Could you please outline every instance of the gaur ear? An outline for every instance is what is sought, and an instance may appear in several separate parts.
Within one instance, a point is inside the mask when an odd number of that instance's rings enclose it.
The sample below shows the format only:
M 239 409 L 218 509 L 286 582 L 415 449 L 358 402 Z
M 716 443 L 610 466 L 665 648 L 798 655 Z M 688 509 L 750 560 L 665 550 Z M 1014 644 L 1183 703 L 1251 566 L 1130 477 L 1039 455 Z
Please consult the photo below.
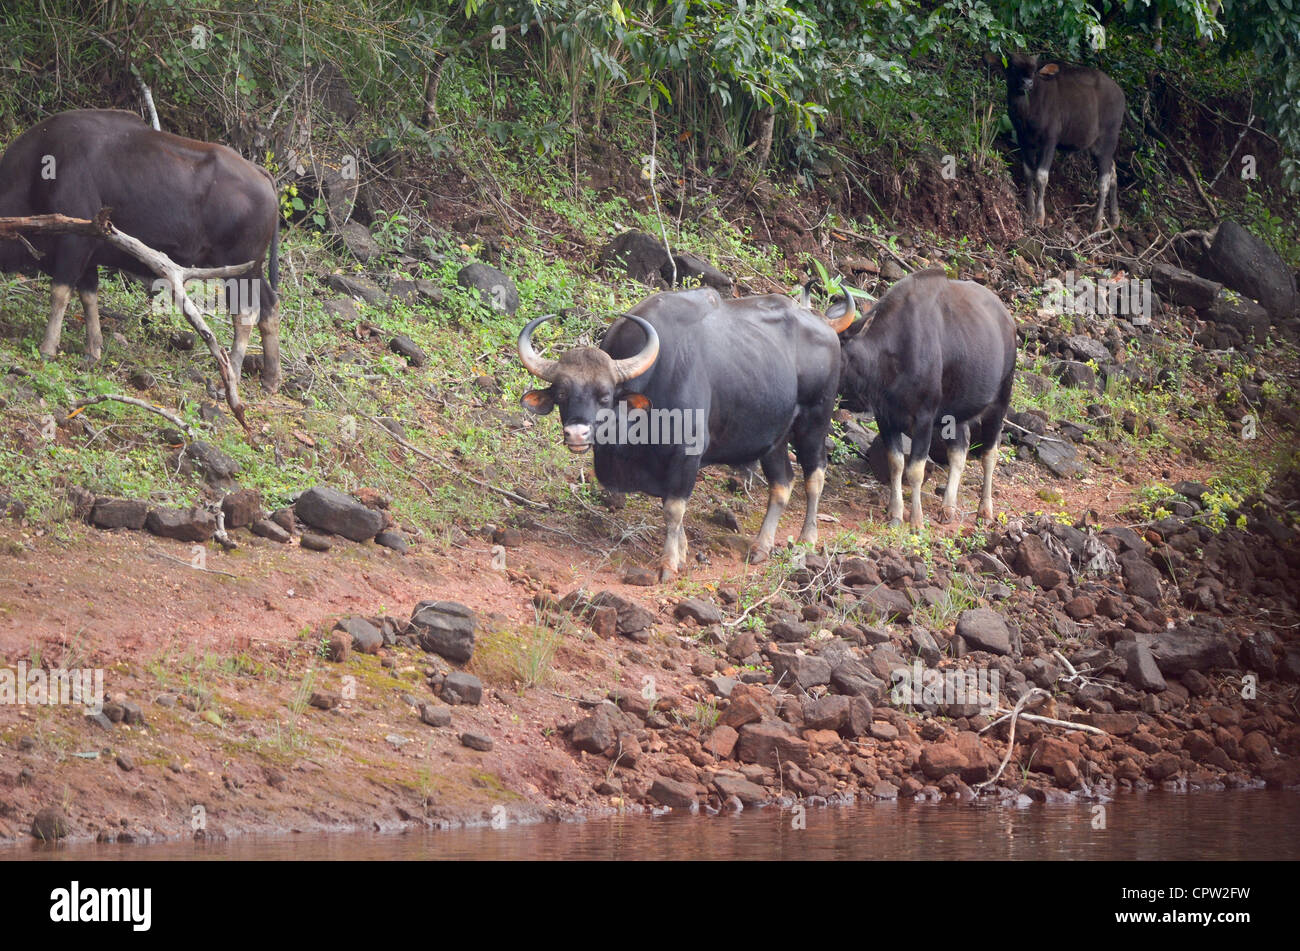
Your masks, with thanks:
M 550 388 L 544 389 L 534 389 L 525 393 L 520 402 L 523 407 L 533 413 L 540 415 L 545 415 L 550 413 L 554 407 L 554 399 Z
M 856 319 L 845 329 L 839 332 L 839 336 L 842 343 L 850 340 L 860 335 L 866 328 L 870 326 L 874 316 L 874 309 L 864 312 L 860 312 Z
M 638 393 L 628 393 L 623 396 L 623 399 L 630 408 L 643 411 L 649 411 L 652 405 L 650 400 L 644 394 Z
M 1049 63 L 1041 68 L 1038 72 L 1040 76 L 1055 76 L 1059 71 L 1059 65 L 1054 63 Z

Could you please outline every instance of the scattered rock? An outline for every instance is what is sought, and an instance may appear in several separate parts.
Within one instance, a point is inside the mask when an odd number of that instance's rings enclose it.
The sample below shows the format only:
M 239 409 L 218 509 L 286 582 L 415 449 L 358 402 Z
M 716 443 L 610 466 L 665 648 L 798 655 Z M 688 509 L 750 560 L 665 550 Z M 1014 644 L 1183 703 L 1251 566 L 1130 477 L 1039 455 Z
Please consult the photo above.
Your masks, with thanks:
M 410 623 L 422 649 L 439 655 L 454 663 L 462 664 L 469 661 L 473 653 L 477 620 L 473 612 L 461 603 L 448 601 L 421 601 L 414 609 Z
M 493 750 L 494 742 L 490 737 L 482 734 L 470 732 L 465 732 L 460 735 L 460 742 L 465 746 L 476 751 L 487 752 Z
M 482 698 L 482 682 L 476 677 L 462 671 L 453 671 L 444 678 L 439 695 L 445 702 L 451 705 L 463 704 L 470 705 L 480 705 Z
M 1011 632 L 1004 619 L 993 610 L 984 608 L 968 609 L 960 615 L 954 633 L 976 649 L 988 651 L 995 654 L 1008 655 L 1012 652 Z
M 359 542 L 370 540 L 384 527 L 384 517 L 377 512 L 367 507 L 353 497 L 330 487 L 318 486 L 305 491 L 298 499 L 294 507 L 295 514 L 302 522 L 315 528 Z
M 480 262 L 474 262 L 465 266 L 458 272 L 457 279 L 459 286 L 472 290 L 478 290 L 485 305 L 497 311 L 513 315 L 517 310 L 520 302 L 517 288 L 513 281 L 500 270 Z

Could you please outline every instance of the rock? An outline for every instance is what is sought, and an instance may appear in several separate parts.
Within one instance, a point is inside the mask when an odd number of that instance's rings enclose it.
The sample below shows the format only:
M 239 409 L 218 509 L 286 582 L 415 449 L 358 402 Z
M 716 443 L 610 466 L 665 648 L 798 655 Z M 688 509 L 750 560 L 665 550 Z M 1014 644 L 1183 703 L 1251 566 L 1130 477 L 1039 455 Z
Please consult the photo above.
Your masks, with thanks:
M 1220 222 L 1204 261 L 1207 272 L 1226 285 L 1262 305 L 1275 322 L 1295 316 L 1297 305 L 1295 278 L 1278 254 L 1265 242 L 1231 219 Z
M 389 345 L 390 350 L 404 357 L 410 365 L 418 368 L 426 365 L 428 361 L 426 353 L 412 340 L 408 336 L 398 335 L 390 340 Z
M 1155 264 L 1152 269 L 1150 278 L 1154 289 L 1166 300 L 1177 306 L 1190 306 L 1198 310 L 1209 307 L 1222 288 L 1222 284 L 1199 277 L 1191 272 L 1168 264 Z
M 807 701 L 802 705 L 803 725 L 808 729 L 840 731 L 848 725 L 851 702 L 849 697 L 837 694 L 829 694 L 815 700 Z
M 1152 604 L 1159 605 L 1161 598 L 1160 573 L 1147 557 L 1135 551 L 1127 551 L 1119 556 L 1119 561 L 1124 577 L 1126 590 L 1131 595 L 1142 598 Z
M 520 299 L 516 285 L 508 276 L 498 269 L 480 262 L 474 262 L 463 267 L 457 274 L 457 284 L 467 289 L 479 291 L 484 304 L 494 310 L 508 314 L 514 314 L 519 307 Z
M 329 287 L 354 299 L 373 305 L 382 305 L 387 303 L 388 295 L 373 281 L 366 277 L 354 274 L 332 273 L 326 277 L 326 282 Z
M 744 805 L 749 806 L 765 803 L 770 797 L 764 788 L 748 780 L 740 773 L 729 771 L 720 771 L 712 777 L 713 785 L 724 799 L 734 796 Z
M 720 759 L 728 759 L 732 757 L 739 735 L 737 731 L 729 726 L 721 724 L 715 727 L 707 740 L 703 742 L 704 749 Z
M 329 710 L 335 708 L 341 703 L 342 698 L 338 693 L 331 691 L 313 691 L 309 699 L 309 705 L 322 710 Z
M 830 663 L 824 657 L 774 652 L 770 655 L 775 681 L 788 687 L 797 685 L 805 690 L 813 686 L 830 683 L 832 671 Z
M 1221 292 L 1208 308 L 1198 312 L 1201 317 L 1214 324 L 1231 327 L 1245 340 L 1253 339 L 1262 343 L 1268 336 L 1270 316 L 1265 308 L 1253 301 L 1227 292 Z
M 134 771 L 135 765 L 133 760 L 128 753 L 122 752 L 117 755 L 116 762 L 119 768 L 126 772 Z
M 722 612 L 715 606 L 698 598 L 687 598 L 680 602 L 674 609 L 674 616 L 679 619 L 690 617 L 702 626 L 719 623 L 723 620 Z
M 330 661 L 336 663 L 342 663 L 346 662 L 351 653 L 352 645 L 352 636 L 345 631 L 335 629 L 331 634 L 326 646 L 326 658 Z
M 261 518 L 262 506 L 262 495 L 257 489 L 245 488 L 228 494 L 223 497 L 221 505 L 225 528 L 228 530 L 250 526 Z
M 1161 673 L 1166 677 L 1175 676 L 1193 670 L 1201 672 L 1216 669 L 1236 669 L 1238 665 L 1234 653 L 1234 642 L 1226 635 L 1198 631 L 1186 628 L 1174 628 L 1160 633 L 1153 641 L 1150 648 Z
M 838 693 L 852 697 L 863 697 L 872 705 L 881 703 L 887 693 L 886 681 L 876 676 L 867 666 L 856 660 L 850 660 L 842 662 L 834 667 L 831 674 L 831 685 Z
M 855 606 L 855 611 L 864 616 L 874 616 L 884 622 L 905 622 L 910 619 L 913 607 L 905 594 L 901 591 L 885 587 L 875 587 L 861 592 L 859 599 Z
M 698 280 L 701 285 L 712 287 L 723 292 L 729 293 L 733 284 L 733 280 L 711 264 L 695 255 L 687 253 L 681 253 L 673 256 L 672 261 L 675 265 L 676 285 L 680 286 L 688 280 Z M 666 283 L 673 284 L 674 268 L 666 262 L 659 272 Z
M 63 810 L 54 806 L 48 806 L 39 810 L 33 819 L 31 827 L 31 834 L 36 838 L 46 842 L 51 842 L 66 836 L 70 830 L 67 817 Z
M 452 719 L 449 707 L 424 702 L 419 708 L 421 722 L 430 726 L 440 728 L 449 727 Z
M 353 616 L 337 622 L 336 629 L 346 632 L 351 638 L 351 647 L 360 653 L 371 654 L 377 654 L 383 645 L 383 637 L 379 629 L 363 617 Z
M 950 774 L 959 773 L 969 765 L 969 761 L 955 745 L 944 743 L 935 743 L 924 746 L 918 763 L 925 776 L 933 780 L 937 780 Z
M 232 458 L 204 441 L 194 441 L 187 446 L 182 454 L 182 459 L 199 471 L 207 482 L 214 485 L 221 485 L 226 483 L 240 471 L 240 465 Z
M 143 528 L 149 513 L 148 505 L 144 501 L 103 498 L 97 498 L 90 514 L 90 523 L 101 529 L 111 529 L 124 528 L 138 531 Z
M 1034 448 L 1038 460 L 1055 475 L 1062 478 L 1071 478 L 1085 471 L 1085 465 L 1080 461 L 1077 449 L 1067 441 L 1052 439 L 1042 439 Z
M 789 725 L 776 721 L 763 721 L 747 724 L 740 729 L 736 751 L 736 757 L 743 762 L 778 768 L 784 763 L 792 762 L 802 768 L 808 765 L 810 751 L 808 742 L 795 734 Z
M 666 266 L 671 274 L 671 260 L 667 250 L 656 238 L 642 232 L 630 231 L 618 236 L 601 250 L 600 261 L 602 266 L 612 265 L 620 268 L 631 278 L 654 287 L 661 287 L 668 279 L 663 276 Z
M 1131 640 L 1118 643 L 1116 647 L 1117 652 L 1127 663 L 1126 679 L 1130 685 L 1149 692 L 1163 692 L 1169 688 L 1154 657 L 1147 644 L 1139 640 Z
M 332 546 L 330 539 L 324 536 L 304 531 L 300 537 L 300 543 L 301 547 L 312 551 L 325 552 L 331 550 Z
M 1053 372 L 1057 379 L 1065 386 L 1095 390 L 1097 386 L 1096 374 L 1092 367 L 1085 363 L 1073 360 L 1062 360 L 1054 367 Z
M 469 661 L 473 652 L 477 619 L 473 612 L 462 603 L 446 601 L 421 601 L 414 609 L 410 623 L 422 649 L 439 655 L 454 663 L 462 664 Z
M 167 508 L 151 510 L 146 518 L 145 527 L 151 533 L 157 536 L 191 543 L 204 542 L 211 538 L 216 528 L 216 517 L 205 509 L 195 506 L 187 509 L 175 509 Z
M 985 650 L 995 654 L 1008 655 L 1012 652 L 1011 632 L 1004 619 L 993 610 L 984 608 L 965 610 L 958 618 L 955 634 L 963 638 L 967 644 L 979 650 Z
M 627 727 L 624 716 L 612 703 L 604 702 L 597 706 L 590 715 L 578 721 L 573 727 L 570 737 L 571 741 L 578 749 L 593 755 L 612 755 L 617 745 L 619 731 Z
M 492 751 L 494 745 L 493 740 L 489 737 L 483 734 L 470 732 L 466 732 L 461 734 L 459 738 L 462 745 L 474 750 L 484 752 Z
M 762 719 L 767 711 L 752 695 L 748 693 L 733 699 L 719 717 L 719 725 L 738 729 L 749 723 L 756 722 Z
M 1065 343 L 1068 349 L 1073 352 L 1077 359 L 1086 362 L 1090 360 L 1100 365 L 1114 362 L 1110 352 L 1103 343 L 1085 335 L 1073 335 L 1066 338 Z
M 617 612 L 618 620 L 616 629 L 618 634 L 637 640 L 644 640 L 648 638 L 648 632 L 654 623 L 655 617 L 649 610 L 627 599 L 608 591 L 602 591 L 593 596 L 588 603 L 591 608 L 614 607 Z
M 294 505 L 294 511 L 298 519 L 312 527 L 360 542 L 372 539 L 384 526 L 384 519 L 381 514 L 367 507 L 353 497 L 330 487 L 316 486 L 303 493 Z
M 338 236 L 345 248 L 359 261 L 364 264 L 382 255 L 382 250 L 367 228 L 357 220 L 351 218 L 338 231 Z
M 289 543 L 291 537 L 289 532 L 276 523 L 266 518 L 255 521 L 250 527 L 251 533 L 281 544 Z
M 336 321 L 346 324 L 352 324 L 360 321 L 360 313 L 351 297 L 344 297 L 323 304 L 323 310 L 326 314 L 331 315 Z
M 657 572 L 645 566 L 633 566 L 625 570 L 621 578 L 622 583 L 634 586 L 649 587 L 657 585 L 659 580 Z
M 399 553 L 404 553 L 408 550 L 409 546 L 405 539 L 400 532 L 392 530 L 385 530 L 380 532 L 376 535 L 374 540 L 376 544 L 395 551 Z
M 767 632 L 774 640 L 786 643 L 799 643 L 810 637 L 812 632 L 808 625 L 796 620 L 780 620 L 770 625 Z
M 675 809 L 681 809 L 693 812 L 698 811 L 698 803 L 696 797 L 696 788 L 694 784 L 656 776 L 651 786 L 648 795 L 657 802 Z
M 452 705 L 461 704 L 480 705 L 482 697 L 482 682 L 476 677 L 462 671 L 453 671 L 444 678 L 440 692 L 441 699 Z

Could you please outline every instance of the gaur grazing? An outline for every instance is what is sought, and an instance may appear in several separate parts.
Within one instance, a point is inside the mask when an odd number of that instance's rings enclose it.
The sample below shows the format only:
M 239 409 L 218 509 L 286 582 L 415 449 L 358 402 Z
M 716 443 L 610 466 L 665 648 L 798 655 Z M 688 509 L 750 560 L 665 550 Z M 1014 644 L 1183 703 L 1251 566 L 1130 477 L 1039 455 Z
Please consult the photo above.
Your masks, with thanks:
M 1021 153 L 1027 188 L 1027 212 L 1032 223 L 1041 227 L 1045 221 L 1044 196 L 1055 151 L 1085 151 L 1094 157 L 1098 174 L 1098 196 L 1093 231 L 1101 230 L 1108 200 L 1111 225 L 1120 223 L 1114 159 L 1125 112 L 1125 95 L 1119 86 L 1106 74 L 1096 69 L 1053 62 L 1040 66 L 1037 55 L 1012 54 L 1005 66 L 1009 114 Z
M 238 379 L 254 322 L 260 329 L 264 352 L 262 382 L 272 392 L 280 382 L 278 297 L 278 197 L 270 175 L 228 148 L 153 130 L 132 113 L 116 110 L 77 110 L 52 115 L 20 135 L 0 157 L 0 216 L 23 216 L 54 213 L 89 219 L 108 206 L 113 225 L 184 267 L 219 267 L 254 262 L 247 276 L 225 280 L 222 295 L 234 321 L 234 345 L 230 354 L 232 369 Z M 86 322 L 86 356 L 93 362 L 101 356 L 103 343 L 97 303 L 98 267 L 109 267 L 151 279 L 157 278 L 138 260 L 93 237 L 69 234 L 33 234 L 29 241 L 43 256 L 36 262 L 20 242 L 0 241 L 0 271 L 26 270 L 34 266 L 52 278 L 52 309 L 40 351 L 49 360 L 57 355 L 64 315 L 74 286 L 79 294 Z
M 1016 356 L 1016 329 L 1012 318 L 996 295 L 978 283 L 948 279 L 941 269 L 912 274 L 892 286 L 873 308 L 841 333 L 842 366 L 840 387 L 843 407 L 855 412 L 873 412 L 887 453 L 891 492 L 888 515 L 892 523 L 900 523 L 904 511 L 902 485 L 905 470 L 911 492 L 910 525 L 917 530 L 923 525 L 920 492 L 933 435 L 947 447 L 949 470 L 941 520 L 956 519 L 957 489 L 971 447 L 980 455 L 984 478 L 979 518 L 993 519 L 992 485 L 999 441 L 1012 390 Z M 911 437 L 910 453 L 904 465 L 902 435 Z
M 804 474 L 807 504 L 800 542 L 817 541 L 817 512 L 827 460 L 826 441 L 839 382 L 840 360 L 837 332 L 851 324 L 855 312 L 849 298 L 830 322 L 785 296 L 773 295 L 723 300 L 713 288 L 655 294 L 612 323 L 599 348 L 580 347 L 551 360 L 539 356 L 532 344 L 533 332 L 553 314 L 529 321 L 517 340 L 522 365 L 550 386 L 526 392 L 520 403 L 534 413 L 545 414 L 558 405 L 565 445 L 576 454 L 592 448 L 597 479 L 604 487 L 621 492 L 639 492 L 662 499 L 667 528 L 659 580 L 670 580 L 681 567 L 688 547 L 682 519 L 701 466 L 719 464 L 739 466 L 758 461 L 770 487 L 766 515 L 749 553 L 752 561 L 764 560 L 773 547 L 777 525 L 790 497 L 793 474 L 787 447 L 792 445 Z M 615 433 L 609 424 L 619 412 L 644 414 L 651 436 Z

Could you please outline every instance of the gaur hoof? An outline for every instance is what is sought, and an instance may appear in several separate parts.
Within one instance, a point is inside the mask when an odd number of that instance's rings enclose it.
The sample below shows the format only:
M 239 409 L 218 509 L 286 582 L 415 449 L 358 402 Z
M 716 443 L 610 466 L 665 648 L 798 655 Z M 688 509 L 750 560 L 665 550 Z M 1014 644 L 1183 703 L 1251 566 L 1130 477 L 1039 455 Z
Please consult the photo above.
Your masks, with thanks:
M 658 576 L 659 583 L 669 583 L 676 579 L 677 573 L 676 569 L 665 566 L 661 566 Z
M 53 361 L 57 359 L 57 352 L 48 351 L 42 347 L 39 352 L 42 359 L 48 362 Z
M 958 513 L 956 507 L 949 507 L 945 506 L 941 510 L 938 521 L 942 524 L 950 524 L 958 520 Z
M 888 519 L 887 526 L 890 528 L 897 528 L 902 525 L 902 521 L 901 517 L 893 516 Z
M 270 395 L 277 393 L 281 385 L 281 381 L 278 377 L 274 378 L 270 378 L 263 376 L 261 383 L 262 387 L 265 392 Z
M 755 545 L 750 548 L 747 561 L 752 564 L 760 564 L 767 561 L 770 553 L 770 548 L 765 548 Z
M 991 522 L 995 519 L 992 509 L 988 509 L 980 508 L 977 514 L 977 520 Z

